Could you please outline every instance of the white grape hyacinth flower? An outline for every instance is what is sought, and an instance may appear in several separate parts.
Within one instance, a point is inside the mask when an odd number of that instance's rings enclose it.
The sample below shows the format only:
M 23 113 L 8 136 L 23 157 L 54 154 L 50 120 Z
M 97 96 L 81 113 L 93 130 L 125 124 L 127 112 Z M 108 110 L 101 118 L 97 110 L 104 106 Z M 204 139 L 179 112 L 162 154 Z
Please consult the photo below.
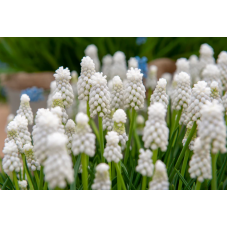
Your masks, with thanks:
M 201 114 L 200 111 L 201 111 L 202 105 L 206 103 L 206 101 L 210 101 L 210 94 L 211 92 L 210 87 L 207 87 L 207 83 L 204 81 L 199 81 L 197 84 L 196 83 L 192 89 L 192 93 L 190 103 L 187 110 L 188 114 L 187 116 L 187 120 L 188 124 L 187 123 L 187 128 L 191 129 L 193 125 L 194 122 L 196 122 L 198 127 L 198 125 L 200 121 Z
M 28 184 L 26 180 L 21 180 L 23 181 L 18 180 L 18 184 L 20 189 L 23 190 L 27 190 L 27 186 Z
M 119 76 L 114 76 L 112 80 L 111 98 L 111 110 L 115 111 L 116 109 L 123 108 L 124 106 L 124 88 L 123 83 Z
M 23 148 L 24 153 L 26 157 L 26 160 L 28 168 L 33 171 L 40 170 L 40 165 L 35 156 L 33 150 L 33 146 L 30 144 L 25 144 Z
M 161 77 L 162 78 L 166 79 L 167 83 L 166 88 L 166 92 L 169 96 L 171 94 L 172 86 L 171 87 L 172 81 L 172 75 L 169 73 L 163 73 Z
M 135 57 L 131 57 L 128 61 L 128 69 L 134 68 L 138 68 L 138 62 L 136 58 Z
M 184 72 L 188 74 L 190 73 L 189 68 L 189 61 L 185 58 L 179 58 L 178 60 L 177 58 L 176 65 L 176 70 L 175 74 L 180 74 L 178 73 Z
M 142 81 L 143 75 L 138 68 L 135 69 L 131 68 L 131 69 L 127 71 L 127 83 L 125 89 L 124 95 L 125 107 L 128 108 L 133 108 L 136 110 L 142 109 L 144 107 L 145 91 L 146 91 Z
M 151 177 L 153 174 L 154 164 L 153 166 L 152 157 L 153 153 L 148 149 L 144 150 L 145 149 L 140 149 L 139 152 L 140 152 L 138 162 L 138 166 L 136 167 L 136 171 L 143 175 L 144 176 L 146 176 Z
M 82 113 L 87 114 L 87 102 L 84 100 L 80 100 L 79 102 L 78 113 L 80 112 L 84 112 Z
M 213 102 L 211 102 L 207 101 L 205 105 L 204 104 L 201 110 L 201 119 L 200 123 L 198 127 L 198 134 L 200 138 L 201 143 L 204 148 L 210 150 L 212 154 L 213 153 L 215 154 L 219 152 L 219 151 L 222 153 L 226 153 L 226 127 L 223 115 L 223 105 L 219 104 L 217 100 L 213 100 Z
M 215 60 L 213 56 L 214 52 L 212 47 L 205 43 L 200 46 L 200 51 L 199 49 L 200 54 L 199 58 L 200 70 L 201 71 L 205 68 L 207 64 L 215 64 Z
M 28 95 L 24 94 L 23 94 L 20 99 L 21 100 L 19 109 L 17 111 L 17 115 L 25 116 L 28 121 L 28 124 L 31 125 L 33 124 L 33 113 L 30 106 L 30 99 Z
M 158 69 L 157 66 L 153 65 L 152 64 L 149 68 L 148 76 L 146 80 L 146 87 L 151 88 L 153 90 L 155 89 L 157 81 L 157 73 Z
M 217 81 L 218 83 L 219 89 L 219 93 L 222 94 L 222 84 L 220 78 L 220 71 L 217 66 L 212 64 L 209 64 L 203 69 L 202 74 L 202 78 L 206 83 L 207 81 L 207 86 L 209 86 L 210 88 L 210 86 L 213 81 Z
M 48 96 L 47 103 L 47 108 L 51 108 L 52 104 L 52 98 L 55 92 L 56 86 L 56 81 L 55 80 L 51 82 L 50 85 L 50 92 Z
M 165 117 L 166 113 L 166 109 L 162 103 L 158 103 L 156 102 L 148 108 L 148 120 L 146 121 L 144 131 L 143 138 L 145 148 L 150 148 L 153 150 L 155 150 L 159 148 L 163 151 L 166 151 L 168 143 L 169 130 L 166 124 Z
M 206 179 L 212 179 L 211 157 L 210 153 L 211 152 L 203 147 L 202 148 L 201 142 L 199 137 L 195 139 L 195 143 L 193 151 L 193 154 L 189 163 L 189 170 L 190 176 L 191 178 L 195 178 L 197 177 L 199 182 L 203 182 Z M 190 151 L 185 151 L 188 152 Z
M 107 129 L 105 130 L 109 131 L 112 131 L 114 123 L 112 118 L 112 114 L 107 114 L 109 115 L 105 115 L 103 118 L 102 125 L 103 123 L 103 130 Z
M 88 56 L 94 61 L 95 67 L 95 69 L 98 73 L 100 70 L 100 62 L 98 56 L 98 48 L 93 44 L 91 44 L 87 46 L 84 52 L 86 56 Z
M 119 137 L 119 140 L 121 144 L 123 150 L 125 146 L 127 141 L 128 141 L 128 138 L 125 131 L 125 125 L 127 118 L 125 111 L 121 109 L 118 109 L 118 111 L 117 109 L 113 115 L 113 117 L 114 125 L 113 130 L 118 133 Z
M 101 73 L 95 73 L 91 78 L 92 83 L 92 87 L 90 91 L 90 97 L 89 101 L 90 111 L 90 116 L 93 118 L 98 114 L 99 117 L 104 117 L 104 115 L 107 115 L 111 113 L 110 108 L 110 99 L 111 101 L 110 95 L 109 88 L 108 90 L 106 76 L 102 76 L 104 75 Z
M 155 169 L 154 174 L 152 180 L 149 184 L 149 190 L 167 190 L 169 189 L 169 185 L 167 172 L 165 164 L 162 161 L 158 160 L 157 160 L 155 164 Z
M 36 125 L 33 126 L 32 137 L 33 135 L 33 144 L 34 148 L 33 148 L 35 156 L 41 165 L 45 161 L 48 155 L 47 142 L 47 136 L 53 133 L 58 131 L 61 123 L 59 120 L 59 118 L 48 109 L 39 109 L 37 112 L 36 118 L 35 119 Z
M 121 77 L 120 78 L 124 81 L 126 78 L 127 67 L 126 65 L 126 61 L 125 57 L 126 58 L 124 53 L 120 51 L 117 51 L 113 56 L 113 63 L 111 69 L 111 78 L 112 78 L 117 75 Z
M 211 101 L 216 100 L 221 104 L 222 104 L 222 100 L 220 96 L 218 83 L 217 81 L 213 81 L 210 86 L 211 90 L 211 94 L 210 95 Z
M 2 165 L 3 169 L 8 175 L 11 172 L 15 171 L 18 172 L 21 170 L 22 164 L 21 164 L 18 152 L 18 150 L 17 146 L 13 140 L 12 140 L 8 142 L 6 142 L 4 147 L 3 150 L 4 158 L 3 156 Z
M 88 56 L 85 57 L 84 56 L 80 64 L 81 66 L 81 73 L 79 78 L 78 79 L 77 87 L 78 93 L 78 98 L 79 100 L 83 100 L 88 101 L 89 99 L 89 95 L 91 87 L 92 87 L 91 78 L 95 73 L 95 65 L 92 59 Z
M 166 87 L 167 83 L 166 79 L 162 78 L 160 78 L 152 95 L 151 94 L 150 103 L 151 105 L 155 103 L 155 102 L 159 102 L 163 104 L 167 110 L 167 108 L 169 102 L 169 98 L 167 94 L 166 93 Z
M 59 123 L 59 126 L 58 131 L 64 134 L 65 133 L 65 129 L 63 124 L 62 124 L 62 119 L 63 113 L 62 109 L 58 106 L 57 106 L 53 108 L 52 107 L 50 111 L 59 118 L 59 120 L 61 123 L 60 125 Z
M 121 152 L 121 147 L 118 145 L 119 141 L 119 137 L 116 131 L 111 131 L 107 133 L 106 138 L 107 143 L 106 144 L 106 148 L 104 149 L 104 153 L 103 155 L 109 163 L 110 162 L 114 161 L 112 162 L 118 163 L 123 157 L 122 153 Z
M 28 122 L 26 118 L 24 117 L 26 116 L 17 115 L 14 119 L 15 123 L 16 121 L 17 127 L 17 131 L 22 143 L 22 147 L 23 146 L 26 144 L 31 144 L 31 136 L 29 131 L 28 130 Z
M 76 131 L 76 127 L 75 122 L 71 119 L 69 119 L 66 124 L 65 129 L 65 133 L 67 136 L 68 140 L 67 144 L 67 148 L 68 154 L 70 154 L 72 150 L 72 145 L 73 135 L 74 135 Z
M 97 165 L 96 170 L 95 177 L 94 181 L 92 185 L 92 190 L 110 190 L 111 188 L 111 183 L 109 173 L 109 166 L 105 163 L 101 163 Z
M 113 59 L 111 55 L 109 54 L 107 55 L 105 55 L 102 60 L 102 71 L 104 75 L 106 75 L 108 80 L 112 79 L 111 78 L 111 70 Z
M 227 53 L 226 51 L 222 51 L 219 55 L 217 60 L 217 64 L 220 71 L 220 77 L 222 84 L 223 90 L 227 90 Z
M 70 72 L 68 68 L 58 67 L 60 68 L 55 71 L 56 72 L 54 75 L 56 82 L 56 86 L 55 93 L 58 92 L 60 93 L 63 100 L 64 108 L 69 108 L 72 104 L 74 99 L 74 95 L 71 84 L 70 83 L 71 75 L 70 77 Z
M 67 152 L 66 147 L 67 139 L 66 135 L 65 135 L 61 133 L 58 132 L 48 135 L 47 140 L 47 145 L 49 152 L 48 151 L 48 156 L 44 163 L 44 169 L 45 179 L 48 183 L 48 185 L 50 189 L 54 189 L 57 187 L 62 188 L 62 189 L 66 187 L 67 183 L 67 181 L 70 185 L 74 180 L 74 173 L 72 161 L 70 156 Z
M 84 153 L 91 157 L 93 157 L 94 156 L 96 147 L 95 146 L 95 135 L 90 131 L 92 131 L 91 128 L 88 123 L 89 119 L 87 115 L 83 113 L 78 113 L 76 117 L 76 130 L 74 134 L 73 133 L 72 146 L 72 150 L 74 155 L 77 155 L 81 153 Z
M 225 113 L 227 114 L 227 92 L 225 92 L 225 94 L 222 98 L 222 103 L 225 109 Z
M 12 140 L 13 141 L 14 141 L 17 146 L 19 152 L 21 153 L 23 152 L 22 147 L 23 149 L 23 145 L 20 137 L 18 133 L 18 126 L 16 122 L 17 121 L 12 121 L 8 124 L 7 129 L 7 138 L 5 139 L 5 143 L 6 143 Z
M 191 78 L 192 85 L 193 85 L 199 81 L 200 79 L 200 65 L 198 57 L 195 55 L 191 55 L 189 59 L 189 71 Z

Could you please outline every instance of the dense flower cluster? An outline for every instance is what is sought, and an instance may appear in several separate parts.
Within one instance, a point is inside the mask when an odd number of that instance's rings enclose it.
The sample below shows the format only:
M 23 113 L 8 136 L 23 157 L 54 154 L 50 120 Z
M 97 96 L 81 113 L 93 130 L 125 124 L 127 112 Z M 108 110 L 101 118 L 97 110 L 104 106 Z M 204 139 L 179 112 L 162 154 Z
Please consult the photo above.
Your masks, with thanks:
M 118 145 L 119 141 L 119 137 L 117 133 L 118 132 L 112 131 L 110 133 L 109 131 L 107 135 L 106 136 L 106 141 L 107 141 L 103 156 L 105 157 L 108 162 L 114 161 L 112 162 L 118 163 L 123 157 L 122 153 L 121 152 L 121 147 Z
M 88 123 L 89 120 L 87 115 L 83 113 L 78 113 L 76 117 L 76 128 L 72 138 L 72 150 L 74 154 L 74 155 L 78 155 L 80 153 L 84 153 L 91 157 L 93 157 L 95 153 L 95 136 L 91 131 L 91 129 Z
M 226 90 L 227 88 L 227 53 L 226 51 L 222 51 L 219 55 L 217 61 L 218 67 L 220 71 L 220 77 L 222 84 L 223 91 L 224 90 Z
M 210 179 L 212 178 L 211 171 L 211 158 L 209 149 L 205 149 L 202 145 L 199 137 L 195 139 L 195 143 L 193 151 L 193 155 L 189 163 L 189 171 L 191 178 L 193 178 L 198 177 L 198 181 L 203 182 L 205 178 L 206 179 Z M 187 151 L 185 152 L 190 152 L 188 151 Z
M 113 59 L 111 55 L 109 54 L 107 55 L 105 55 L 102 60 L 102 70 L 103 74 L 107 76 L 107 80 L 108 78 L 110 81 L 111 77 L 111 70 Z
M 29 100 L 30 102 L 30 99 L 28 95 L 24 94 L 22 95 L 20 100 L 21 100 L 19 109 L 17 111 L 17 115 L 25 116 L 28 121 L 28 124 L 31 125 L 33 124 L 33 115 L 30 105 Z
M 198 57 L 195 55 L 191 55 L 189 59 L 189 72 L 191 79 L 191 84 L 193 84 L 197 83 L 200 79 L 200 65 Z
M 188 74 L 190 73 L 189 66 L 189 61 L 185 58 L 179 58 L 176 62 L 176 70 L 175 74 L 180 74 L 178 73 L 184 72 Z
M 140 152 L 138 162 L 138 166 L 136 167 L 136 171 L 140 173 L 144 176 L 146 176 L 151 177 L 153 174 L 154 164 L 153 166 L 152 157 L 153 153 L 148 149 L 147 148 L 144 152 L 144 149 L 140 149 L 139 152 Z
M 150 148 L 153 150 L 160 148 L 162 151 L 166 151 L 168 143 L 168 140 L 169 130 L 166 124 L 165 117 L 166 114 L 166 110 L 163 104 L 159 103 L 155 103 L 149 107 L 148 110 L 148 119 L 146 122 L 144 130 L 143 139 L 145 148 Z
M 169 185 L 167 173 L 166 167 L 164 163 L 162 161 L 158 160 L 157 161 L 155 164 L 155 169 L 154 174 L 152 180 L 149 184 L 149 190 L 167 190 L 169 189 Z
M 19 188 L 22 190 L 27 190 L 27 181 L 25 180 L 21 180 L 23 181 L 18 181 Z
M 151 96 L 150 100 L 150 104 L 154 104 L 155 102 L 159 102 L 163 104 L 167 110 L 167 108 L 169 100 L 169 98 L 167 94 L 166 93 L 166 88 L 167 82 L 164 78 L 160 78 L 152 95 Z
M 200 46 L 200 52 L 199 50 L 200 54 L 199 59 L 201 73 L 204 68 L 205 68 L 207 64 L 215 64 L 215 60 L 213 56 L 214 52 L 212 47 L 205 43 Z
M 92 186 L 92 189 L 95 190 L 110 190 L 111 186 L 111 183 L 109 175 L 109 166 L 105 163 L 100 163 L 96 168 L 96 172 L 94 182 Z
M 114 123 L 112 118 L 112 114 L 108 114 L 104 116 L 103 119 L 102 124 L 103 122 L 103 130 L 107 129 L 107 131 L 112 131 Z
M 52 107 L 50 111 L 55 115 L 56 115 L 61 123 L 60 123 L 58 128 L 58 132 L 60 132 L 64 134 L 65 133 L 65 129 L 63 123 L 62 125 L 62 121 L 63 111 L 61 111 L 65 109 L 63 109 L 58 106 L 57 106 L 53 108 Z
M 55 93 L 58 92 L 60 93 L 63 100 L 64 108 L 67 108 L 71 106 L 73 102 L 74 98 L 74 94 L 70 82 L 69 82 L 71 78 L 69 69 L 67 68 L 59 67 L 59 69 L 57 69 L 55 74 L 54 75 L 56 82 L 56 86 Z
M 69 119 L 66 124 L 65 129 L 65 133 L 67 136 L 67 148 L 68 154 L 70 154 L 72 150 L 72 143 L 73 135 L 75 134 L 76 130 L 76 126 L 73 120 Z
M 26 160 L 28 168 L 33 171 L 38 170 L 40 170 L 40 165 L 35 156 L 33 150 L 33 146 L 30 144 L 25 144 L 23 148 L 24 153 L 26 157 Z
M 146 87 L 151 88 L 153 90 L 155 89 L 157 81 L 157 70 L 158 70 L 157 66 L 153 65 L 151 65 L 149 69 L 148 77 L 147 78 Z
M 217 82 L 215 81 L 213 81 L 210 86 L 211 90 L 211 94 L 210 95 L 211 101 L 215 100 L 213 99 L 218 100 L 218 101 L 221 105 L 222 101 L 222 100 L 220 96 L 219 87 Z
M 88 45 L 84 52 L 85 52 L 85 55 L 90 57 L 93 61 L 95 65 L 95 70 L 98 72 L 100 69 L 100 62 L 98 56 L 98 51 L 97 47 L 93 44 L 89 45 Z
M 145 92 L 145 88 L 142 82 L 143 73 L 140 73 L 140 69 L 135 69 L 131 68 L 131 70 L 128 70 L 127 75 L 127 82 L 125 91 L 124 95 L 125 105 L 126 108 L 133 108 L 136 110 L 143 108 L 144 104 Z
M 135 57 L 131 57 L 128 62 L 128 69 L 134 68 L 138 68 L 138 62 L 136 58 Z
M 107 84 L 106 76 L 103 76 L 102 73 L 95 73 L 91 78 L 92 87 L 90 91 L 90 100 L 89 98 L 90 113 L 91 117 L 95 117 L 98 113 L 99 117 L 104 117 L 104 115 L 110 114 L 110 94 Z

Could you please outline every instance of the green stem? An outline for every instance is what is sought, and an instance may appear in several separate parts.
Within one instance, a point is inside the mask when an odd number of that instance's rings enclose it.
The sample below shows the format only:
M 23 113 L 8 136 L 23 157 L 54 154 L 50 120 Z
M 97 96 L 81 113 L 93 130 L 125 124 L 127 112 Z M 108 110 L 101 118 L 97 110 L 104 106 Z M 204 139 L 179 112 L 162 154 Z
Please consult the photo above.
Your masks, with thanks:
M 97 139 L 100 144 L 99 133 L 99 132 L 95 123 L 93 119 L 90 119 L 90 123 L 94 133 L 95 133 Z
M 88 177 L 87 162 L 87 155 L 84 153 L 82 153 L 81 156 L 82 172 L 82 178 L 83 188 L 84 190 L 88 190 Z
M 175 167 L 176 169 L 178 169 L 180 165 L 186 151 L 190 143 L 192 138 L 196 131 L 197 126 L 196 122 L 194 122 L 190 132 L 187 139 L 185 144 L 180 154 L 180 156 L 179 156 L 174 168 L 173 169 L 171 174 L 169 178 L 169 182 L 172 182 L 173 179 L 176 171 L 175 171 Z
M 129 151 L 132 137 L 133 133 L 134 125 L 135 118 L 135 114 L 136 112 L 134 108 L 132 108 L 132 115 L 130 123 L 129 133 L 129 137 L 128 138 L 126 150 L 125 154 L 124 163 L 126 166 L 127 162 L 129 155 Z
M 195 190 L 200 190 L 201 184 L 202 183 L 198 181 L 198 178 L 197 181 L 196 185 Z
M 44 175 L 43 171 L 44 167 L 42 166 L 41 165 L 40 172 L 40 176 L 39 180 L 40 178 L 39 185 L 39 190 L 42 190 L 43 188 L 43 183 Z
M 115 171 L 115 167 L 116 166 L 112 165 L 112 175 L 111 173 L 112 179 L 110 180 L 113 180 L 114 179 L 116 175 Z
M 176 119 L 174 119 L 175 121 L 174 122 L 174 126 L 171 133 L 171 136 L 179 124 L 179 122 L 182 112 L 183 108 L 182 108 L 178 111 Z
M 125 189 L 126 191 L 126 188 L 122 175 L 119 167 L 120 163 L 120 161 L 118 166 L 118 164 L 114 162 L 115 167 L 117 171 L 117 177 L 119 180 L 119 177 L 121 181 L 121 185 L 124 191 Z
M 121 167 L 120 162 L 117 164 L 119 168 L 119 171 L 117 171 L 117 189 L 120 190 L 121 190 L 121 178 L 120 180 L 121 176 Z
M 216 170 L 216 164 L 217 154 L 215 154 L 211 153 L 212 163 L 212 174 L 211 189 L 213 190 L 217 190 L 217 185 Z
M 16 190 L 20 190 L 19 187 L 17 178 L 16 173 L 17 172 L 13 171 L 13 179 L 15 186 Z
M 146 190 L 147 180 L 147 176 L 143 176 L 142 181 L 142 190 Z
M 47 190 L 48 183 L 46 181 L 44 184 L 43 190 Z
M 153 151 L 153 157 L 152 155 L 153 164 L 155 164 L 157 160 L 158 154 L 158 149 L 154 150 Z
M 185 172 L 187 165 L 188 160 L 190 151 L 188 148 L 185 153 L 184 159 L 181 171 L 181 175 L 184 177 Z M 179 180 L 178 190 L 181 190 L 182 188 L 182 182 L 183 181 Z
M 111 163 L 111 162 L 108 163 L 109 167 L 109 172 L 111 182 L 112 180 L 111 173 L 112 172 Z
M 34 175 L 36 180 L 37 185 L 39 185 L 39 177 L 37 171 L 34 171 Z
M 102 117 L 98 116 L 99 129 L 100 143 L 101 155 L 101 159 L 104 164 L 105 160 L 103 156 L 104 152 L 104 145 L 103 132 Z

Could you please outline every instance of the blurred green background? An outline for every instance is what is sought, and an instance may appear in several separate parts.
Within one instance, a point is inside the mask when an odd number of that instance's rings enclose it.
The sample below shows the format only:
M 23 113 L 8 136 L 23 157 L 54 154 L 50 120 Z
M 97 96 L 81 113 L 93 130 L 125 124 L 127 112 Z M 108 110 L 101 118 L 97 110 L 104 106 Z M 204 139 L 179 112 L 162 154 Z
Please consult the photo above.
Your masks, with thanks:
M 98 48 L 98 53 L 100 61 L 104 55 L 109 54 L 113 55 L 116 51 L 120 50 L 125 53 L 127 60 L 131 57 L 138 56 L 146 56 L 149 61 L 157 58 L 166 57 L 174 59 L 182 57 L 188 57 L 193 54 L 199 55 L 200 44 L 207 43 L 214 48 L 215 58 L 223 50 L 227 50 L 227 38 L 206 38 L 202 37 L 192 38 L 184 38 L 168 37 L 164 38 L 158 37 L 153 37 L 147 38 L 145 43 L 138 45 L 136 41 L 137 37 L 132 37 L 128 38 L 124 37 L 109 37 L 91 38 L 89 37 L 85 38 L 81 37 L 71 38 L 22 38 L 0 38 L 0 71 L 8 72 L 27 71 L 25 72 L 55 71 L 60 66 L 68 67 L 71 70 L 76 70 L 80 73 L 80 64 L 81 60 L 84 55 L 84 49 L 90 44 L 95 44 Z

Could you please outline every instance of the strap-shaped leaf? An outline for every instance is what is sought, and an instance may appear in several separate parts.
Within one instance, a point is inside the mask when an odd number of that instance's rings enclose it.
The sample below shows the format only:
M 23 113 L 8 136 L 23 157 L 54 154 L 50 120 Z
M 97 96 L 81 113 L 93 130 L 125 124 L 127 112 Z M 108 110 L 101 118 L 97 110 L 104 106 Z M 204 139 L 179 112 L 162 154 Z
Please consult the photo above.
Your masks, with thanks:
M 191 190 L 191 188 L 189 187 L 187 182 L 178 170 L 175 168 L 175 170 L 182 181 L 188 190 Z

